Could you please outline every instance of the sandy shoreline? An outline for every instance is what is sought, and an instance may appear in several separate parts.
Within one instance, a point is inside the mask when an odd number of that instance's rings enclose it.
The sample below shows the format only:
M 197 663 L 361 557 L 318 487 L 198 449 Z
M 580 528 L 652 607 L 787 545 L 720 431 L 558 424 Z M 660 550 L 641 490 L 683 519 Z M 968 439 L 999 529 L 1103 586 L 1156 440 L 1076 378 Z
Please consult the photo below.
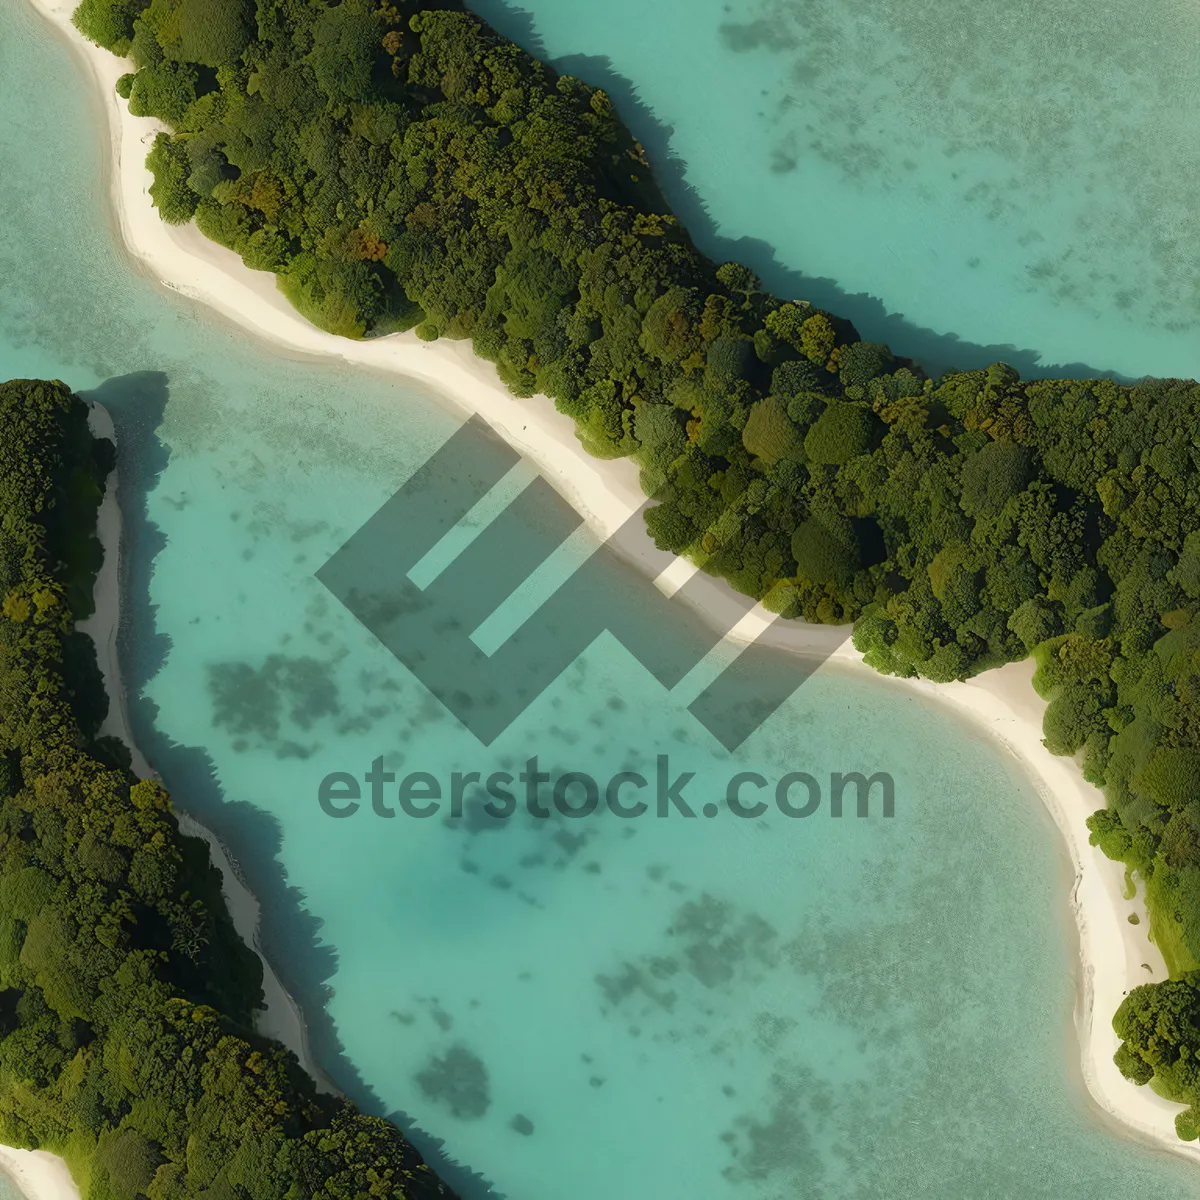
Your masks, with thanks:
M 547 398 L 516 399 L 499 381 L 491 364 L 479 359 L 463 343 L 423 343 L 411 335 L 355 343 L 317 331 L 294 312 L 274 286 L 273 276 L 247 270 L 236 255 L 204 239 L 196 228 L 164 226 L 150 204 L 144 159 L 157 127 L 153 121 L 131 117 L 113 89 L 126 64 L 86 42 L 69 23 L 75 0 L 30 0 L 62 32 L 92 72 L 102 94 L 112 140 L 111 196 L 122 237 L 135 262 L 156 281 L 218 312 L 282 350 L 297 355 L 328 357 L 429 384 L 460 412 L 479 413 L 538 468 L 602 536 L 614 531 L 643 500 L 636 467 L 626 459 L 602 463 L 588 457 L 574 436 L 572 421 L 557 414 Z M 1085 781 L 1073 762 L 1052 756 L 1042 745 L 1041 718 L 1045 707 L 1031 687 L 1032 663 L 1013 664 L 969 683 L 945 685 L 882 679 L 864 666 L 841 630 L 791 624 L 770 630 L 763 642 L 799 653 L 832 652 L 831 662 L 953 708 L 1012 752 L 1029 773 L 1065 839 L 1076 879 L 1068 900 L 1079 931 L 1081 960 L 1076 1017 L 1083 1079 L 1096 1106 L 1134 1136 L 1200 1161 L 1200 1145 L 1177 1140 L 1172 1119 L 1181 1108 L 1125 1081 L 1111 1060 L 1118 1043 L 1109 1021 L 1124 994 L 1136 984 L 1166 977 L 1162 957 L 1148 941 L 1144 903 L 1124 900 L 1124 870 L 1089 846 L 1085 818 L 1103 803 L 1100 793 Z M 257 904 L 237 878 L 215 838 L 207 834 L 223 872 L 236 926 L 256 949 Z M 303 1019 L 281 989 L 272 997 L 264 1030 L 303 1048 Z M 699 604 L 714 613 L 730 602 L 722 584 L 710 579 L 698 590 Z M 739 625 L 734 636 L 754 636 L 768 618 L 758 609 Z M 114 607 L 120 590 L 102 574 L 97 586 L 98 603 L 112 586 Z M 110 684 L 120 697 L 113 632 Z M 691 571 L 683 563 L 672 575 L 676 584 Z M 1131 926 L 1126 917 L 1136 910 L 1142 924 Z
M 104 550 L 104 560 L 94 587 L 95 613 L 77 627 L 96 643 L 98 663 L 110 701 L 109 712 L 99 732 L 117 737 L 130 748 L 134 773 L 140 778 L 159 777 L 137 746 L 132 734 L 117 651 L 121 609 L 122 518 L 119 503 L 119 469 L 109 477 L 96 528 Z M 260 907 L 217 836 L 185 812 L 175 808 L 182 833 L 207 841 L 214 864 L 222 874 L 222 888 L 235 929 L 263 963 L 265 1004 L 255 1024 L 259 1032 L 276 1039 L 295 1052 L 302 1065 L 324 1090 L 336 1090 L 311 1056 L 303 1015 L 265 958 L 259 937 Z M 88 421 L 94 435 L 116 441 L 112 418 L 102 406 L 92 403 Z
M 25 1196 L 33 1200 L 81 1200 L 81 1196 L 64 1159 L 45 1151 L 32 1151 L 0 1146 L 0 1173 L 6 1174 Z
M 140 778 L 158 778 L 133 739 L 118 656 L 122 586 L 122 521 L 119 503 L 119 471 L 115 469 L 108 478 L 97 521 L 97 533 L 105 553 L 93 589 L 94 615 L 76 625 L 95 642 L 99 667 L 109 701 L 109 711 L 99 733 L 117 737 L 130 749 L 134 773 Z M 260 908 L 216 835 L 184 812 L 175 809 L 182 833 L 207 841 L 212 859 L 222 876 L 222 889 L 235 930 L 262 961 L 265 1003 L 256 1020 L 256 1029 L 291 1049 L 321 1090 L 337 1090 L 310 1054 L 304 1017 L 264 956 L 259 937 Z M 44 1151 L 29 1151 L 0 1145 L 0 1171 L 6 1171 L 30 1200 L 80 1200 L 80 1193 L 63 1158 Z M 107 410 L 94 402 L 89 408 L 88 423 L 94 436 L 116 441 L 113 421 Z

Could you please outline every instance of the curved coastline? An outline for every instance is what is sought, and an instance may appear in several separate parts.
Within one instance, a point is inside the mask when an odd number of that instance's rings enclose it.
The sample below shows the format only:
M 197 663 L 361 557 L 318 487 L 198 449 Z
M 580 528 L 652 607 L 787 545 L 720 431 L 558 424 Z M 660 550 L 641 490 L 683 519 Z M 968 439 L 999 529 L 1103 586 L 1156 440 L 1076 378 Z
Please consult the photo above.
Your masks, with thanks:
M 478 413 L 536 466 L 602 537 L 612 533 L 643 500 L 636 467 L 628 459 L 601 463 L 587 455 L 574 437 L 572 425 L 545 397 L 515 399 L 498 379 L 491 364 L 475 357 L 467 343 L 421 342 L 410 333 L 358 343 L 335 337 L 308 325 L 275 289 L 273 277 L 246 269 L 238 256 L 206 240 L 195 227 L 165 226 L 151 206 L 144 158 L 159 126 L 152 120 L 132 117 L 114 93 L 123 62 L 84 40 L 69 22 L 75 0 L 31 0 L 32 5 L 68 39 L 99 85 L 111 138 L 110 189 L 121 238 L 135 263 L 162 286 L 199 302 L 287 354 L 334 359 L 430 385 L 457 413 Z M 1200 1162 L 1200 1146 L 1176 1139 L 1173 1116 L 1183 1108 L 1123 1079 L 1111 1058 L 1119 1043 L 1109 1021 L 1125 993 L 1139 983 L 1166 978 L 1162 957 L 1149 940 L 1144 903 L 1124 897 L 1124 869 L 1089 845 L 1085 818 L 1103 803 L 1099 792 L 1084 780 L 1076 763 L 1050 755 L 1042 743 L 1043 704 L 1031 687 L 1032 662 L 1012 664 L 968 682 L 944 685 L 882 677 L 864 666 L 846 638 L 846 629 L 780 622 L 763 635 L 760 643 L 802 655 L 826 657 L 833 667 L 869 674 L 886 685 L 907 688 L 914 699 L 949 707 L 1012 753 L 1031 777 L 1064 838 L 1075 878 L 1069 901 L 1081 944 L 1076 1013 L 1083 1081 L 1099 1115 L 1130 1136 Z M 241 882 L 215 836 L 196 824 L 184 829 L 205 836 L 222 871 L 235 925 L 256 952 L 257 903 Z M 307 1055 L 300 1012 L 281 986 L 262 1029 L 291 1047 L 310 1071 L 318 1070 Z M 114 625 L 108 652 L 96 639 L 113 703 L 112 721 L 124 711 L 116 663 Z M 708 578 L 692 597 L 703 612 L 716 614 L 730 601 L 722 583 Z M 734 638 L 752 639 L 773 619 L 759 607 L 734 629 Z M 680 562 L 659 584 L 670 590 L 693 569 Z M 97 580 L 97 623 L 101 616 L 102 580 Z M 1135 927 L 1125 917 L 1136 910 L 1142 921 Z M 133 746 L 128 732 L 112 729 Z M 264 960 L 265 975 L 278 983 Z
M 108 480 L 96 527 L 104 552 L 103 563 L 94 586 L 95 610 L 91 618 L 78 624 L 78 629 L 92 638 L 110 707 L 99 733 L 118 737 L 130 749 L 133 771 L 140 778 L 159 778 L 133 739 L 118 654 L 122 583 L 122 521 L 119 498 L 119 469 L 114 469 Z M 183 834 L 201 838 L 208 844 L 213 863 L 221 871 L 223 891 L 235 929 L 262 964 L 265 1002 L 257 1021 L 257 1031 L 279 1041 L 296 1054 L 301 1064 L 322 1090 L 337 1091 L 311 1055 L 303 1013 L 282 984 L 264 954 L 259 936 L 260 912 L 258 901 L 246 886 L 236 866 L 218 836 L 180 808 L 175 810 Z M 93 435 L 117 442 L 111 414 L 93 401 L 88 415 Z
M 121 545 L 122 523 L 118 494 L 119 472 L 115 468 L 108 478 L 97 522 L 97 533 L 105 554 L 93 590 L 95 608 L 92 616 L 76 625 L 92 639 L 110 708 L 99 733 L 118 737 L 130 750 L 133 772 L 141 779 L 159 777 L 133 739 L 118 655 L 121 608 Z M 222 889 L 235 930 L 262 963 L 264 1002 L 256 1021 L 257 1032 L 277 1040 L 294 1053 L 320 1090 L 334 1092 L 338 1090 L 314 1059 L 309 1046 L 305 1019 L 297 1003 L 284 987 L 264 953 L 259 936 L 260 907 L 218 836 L 179 808 L 174 809 L 183 834 L 204 839 L 222 878 Z M 33 1151 L 0 1145 L 0 1169 L 29 1200 L 82 1200 L 80 1192 L 64 1159 L 44 1150 Z M 91 401 L 88 420 L 93 436 L 115 442 L 114 422 L 106 409 Z

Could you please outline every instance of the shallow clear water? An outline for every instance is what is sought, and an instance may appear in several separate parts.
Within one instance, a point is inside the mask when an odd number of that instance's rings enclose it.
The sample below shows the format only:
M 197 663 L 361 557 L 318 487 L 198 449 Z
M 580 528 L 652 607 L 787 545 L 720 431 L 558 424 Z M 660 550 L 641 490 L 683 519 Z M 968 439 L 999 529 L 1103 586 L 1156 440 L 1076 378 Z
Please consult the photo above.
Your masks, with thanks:
M 0 212 L 0 375 L 50 375 L 101 392 L 120 425 L 131 557 L 128 660 L 139 739 L 177 794 L 230 842 L 267 907 L 267 934 L 290 985 L 312 1004 L 327 979 L 328 1004 L 310 1013 L 314 1045 L 337 1081 L 365 1102 L 416 1127 L 422 1146 L 465 1165 L 517 1200 L 699 1195 L 734 1198 L 1194 1195 L 1200 1187 L 1187 1164 L 1111 1135 L 1086 1106 L 1074 1061 L 1074 934 L 1065 921 L 1068 883 L 1054 829 L 1029 785 L 968 731 L 901 692 L 823 670 L 731 760 L 685 710 L 700 681 L 670 696 L 609 639 L 597 643 L 490 748 L 483 749 L 333 600 L 312 574 L 458 424 L 417 389 L 275 355 L 138 275 L 112 241 L 101 173 L 103 132 L 65 49 L 20 5 L 0 10 Z M 367 806 L 345 821 L 321 813 L 317 789 L 327 772 L 364 773 L 377 756 L 396 773 L 515 770 L 534 752 L 545 769 L 608 776 L 667 754 L 697 810 L 737 771 L 889 771 L 896 783 L 895 818 L 667 818 L 483 822 L 378 818 Z M 483 1184 L 458 1173 L 465 1195 L 484 1196 Z
M 471 0 L 470 7 L 568 70 L 605 84 L 651 150 L 677 155 L 697 196 L 686 198 L 681 183 L 669 189 L 707 250 L 725 257 L 741 252 L 776 290 L 809 298 L 855 320 L 862 334 L 935 366 L 978 366 L 1002 356 L 1029 374 L 1066 364 L 1125 374 L 1194 377 L 1200 373 L 1200 226 L 1192 185 L 1200 165 L 1199 8 L 1182 0 L 1132 5 L 1116 0 L 1009 0 L 997 5 L 958 0 L 897 4 L 890 0 L 613 0 Z

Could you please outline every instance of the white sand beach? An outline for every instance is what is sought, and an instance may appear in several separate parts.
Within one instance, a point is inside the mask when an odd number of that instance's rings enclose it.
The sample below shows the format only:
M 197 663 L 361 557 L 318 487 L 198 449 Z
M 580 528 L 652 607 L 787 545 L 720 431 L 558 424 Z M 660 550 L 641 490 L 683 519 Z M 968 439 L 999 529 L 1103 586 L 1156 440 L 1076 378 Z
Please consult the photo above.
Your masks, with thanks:
M 32 1151 L 0 1146 L 0 1172 L 4 1172 L 29 1200 L 81 1200 L 81 1195 L 64 1160 L 57 1156 L 44 1151 Z
M 440 341 L 428 345 L 410 334 L 363 342 L 340 339 L 316 330 L 293 311 L 275 287 L 273 277 L 248 270 L 235 255 L 206 240 L 195 228 L 163 225 L 150 203 L 144 159 L 158 127 L 154 121 L 132 117 L 113 89 L 126 64 L 86 42 L 69 22 L 75 0 L 30 0 L 64 34 L 99 86 L 112 142 L 110 192 L 121 235 L 135 263 L 159 284 L 216 310 L 284 354 L 329 357 L 427 384 L 459 412 L 480 414 L 539 469 L 602 536 L 614 531 L 643 500 L 635 466 L 627 460 L 600 462 L 585 454 L 571 425 L 545 397 L 515 399 L 500 382 L 491 363 L 475 358 L 468 344 Z M 1200 1146 L 1176 1139 L 1173 1116 L 1181 1108 L 1125 1081 L 1111 1059 L 1119 1043 L 1109 1023 L 1124 994 L 1140 983 L 1165 978 L 1163 958 L 1148 939 L 1144 903 L 1124 899 L 1124 870 L 1089 846 L 1085 818 L 1104 802 L 1073 762 L 1052 756 L 1041 743 L 1043 704 L 1031 687 L 1032 663 L 1014 664 L 967 683 L 946 685 L 883 679 L 867 669 L 846 639 L 846 629 L 778 624 L 764 636 L 765 643 L 803 654 L 832 652 L 831 666 L 871 673 L 881 687 L 897 687 L 952 708 L 1013 753 L 1029 774 L 1063 834 L 1076 876 L 1067 902 L 1078 926 L 1080 946 L 1076 1019 L 1083 1079 L 1098 1114 L 1131 1136 L 1200 1161 Z M 91 622 L 112 695 L 120 696 L 115 654 L 116 584 L 103 575 L 96 591 L 105 607 Z M 222 867 L 238 930 L 254 945 L 258 907 L 225 860 Z M 285 996 L 272 995 L 265 1029 L 303 1049 L 303 1021 Z M 710 580 L 695 592 L 695 603 L 716 616 L 731 602 L 723 584 Z M 740 623 L 732 637 L 753 638 L 771 618 L 758 608 Z M 669 573 L 674 587 L 692 570 L 682 563 Z M 1126 918 L 1135 911 L 1141 920 L 1135 927 Z M 39 1190 L 38 1197 L 69 1194 Z M 220 846 L 209 836 L 220 863 Z

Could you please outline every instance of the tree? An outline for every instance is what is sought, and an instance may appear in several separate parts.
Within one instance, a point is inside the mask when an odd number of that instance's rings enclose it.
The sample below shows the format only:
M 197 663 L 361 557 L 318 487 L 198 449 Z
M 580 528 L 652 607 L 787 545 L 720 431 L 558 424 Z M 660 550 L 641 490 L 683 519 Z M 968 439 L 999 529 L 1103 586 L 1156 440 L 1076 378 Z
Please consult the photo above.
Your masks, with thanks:
M 1103 788 L 1114 819 L 1099 829 L 1107 849 L 1148 877 L 1152 921 L 1177 975 L 1200 963 L 1200 870 L 1188 860 L 1196 784 L 1200 708 L 1200 543 L 1196 530 L 1200 386 L 1185 380 L 1023 380 L 1006 364 L 930 378 L 830 313 L 767 294 L 747 267 L 706 260 L 664 202 L 645 153 L 604 94 L 535 60 L 457 5 L 271 0 L 240 0 L 203 19 L 218 0 L 155 0 L 151 8 L 89 0 L 79 20 L 113 45 L 127 39 L 137 73 L 124 85 L 132 111 L 158 116 L 173 133 L 151 153 L 155 200 L 167 220 L 195 219 L 202 233 L 278 276 L 283 293 L 315 324 L 353 338 L 416 328 L 418 338 L 468 338 L 516 395 L 544 395 L 575 421 L 583 446 L 598 457 L 636 456 L 644 489 L 657 498 L 646 525 L 660 547 L 690 554 L 734 586 L 811 621 L 856 621 L 869 663 L 883 672 L 954 679 L 1035 653 L 1052 747 L 1081 755 L 1086 777 Z M 85 556 L 75 555 L 77 583 L 58 595 L 24 572 L 28 536 L 0 542 L 0 627 L 26 648 L 75 610 Z M 156 908 L 172 938 L 192 943 L 187 905 L 170 909 L 179 865 L 131 846 L 122 850 L 131 893 Z M 118 868 L 94 840 L 80 858 L 93 884 Z M 41 718 L 14 702 L 10 707 L 17 741 Z M 111 948 L 132 935 L 123 918 L 99 925 Z M 29 444 L 24 427 L 0 430 L 0 451 Z M 94 716 L 73 718 L 85 736 Z
M 1060 633 L 1062 628 L 1060 615 L 1056 606 L 1041 597 L 1033 597 L 1020 605 L 1008 619 L 1008 626 L 1020 639 L 1027 651 L 1031 652 L 1039 645 Z
M 315 21 L 312 32 L 313 46 L 308 58 L 319 87 L 331 101 L 364 100 L 371 92 L 373 68 L 382 48 L 382 30 L 374 10 L 363 0 L 342 0 L 339 4 L 324 10 Z
M 83 0 L 74 11 L 72 19 L 76 27 L 90 40 L 120 56 L 129 54 L 134 32 L 134 21 L 147 6 L 148 0 Z
M 214 68 L 238 59 L 251 40 L 254 24 L 253 5 L 247 0 L 152 0 L 145 19 L 155 32 L 167 58 L 183 63 L 193 63 Z
M 838 352 L 837 361 L 840 381 L 846 387 L 864 387 L 873 379 L 887 373 L 894 360 L 889 348 L 884 344 L 865 342 L 855 342 L 841 346 Z
M 823 513 L 808 518 L 798 525 L 791 539 L 792 554 L 797 564 L 799 576 L 822 585 L 831 584 L 841 589 L 849 583 L 859 565 L 859 550 L 852 526 L 848 520 L 835 513 Z
M 805 437 L 804 446 L 808 459 L 817 464 L 838 466 L 867 451 L 871 446 L 875 422 L 869 410 L 851 402 L 831 401 Z
M 1169 980 L 1135 987 L 1123 1001 L 1113 1019 L 1113 1028 L 1123 1043 L 1115 1059 L 1123 1074 L 1135 1083 L 1143 1084 L 1154 1078 L 1160 1093 L 1185 1103 L 1195 1099 L 1200 1078 L 1200 1006 L 1195 988 L 1184 980 Z
M 981 450 L 967 457 L 962 469 L 962 507 L 970 516 L 989 516 L 997 514 L 1008 501 L 1024 490 L 1032 476 L 1032 462 L 1030 454 L 1024 447 L 991 440 Z
M 1191 531 L 1186 536 L 1176 566 L 1168 573 L 1168 578 L 1175 584 L 1192 600 L 1200 600 L 1200 531 Z
M 800 432 L 790 418 L 784 403 L 777 396 L 768 396 L 757 402 L 752 408 L 742 433 L 742 440 L 746 450 L 768 467 L 772 466 L 782 458 L 801 458 L 804 450 L 804 443 Z
M 147 165 L 155 177 L 150 189 L 150 195 L 163 220 L 170 224 L 185 224 L 191 221 L 195 214 L 199 198 L 189 186 L 190 163 L 185 144 L 176 141 L 165 134 L 159 133 L 148 157 Z

